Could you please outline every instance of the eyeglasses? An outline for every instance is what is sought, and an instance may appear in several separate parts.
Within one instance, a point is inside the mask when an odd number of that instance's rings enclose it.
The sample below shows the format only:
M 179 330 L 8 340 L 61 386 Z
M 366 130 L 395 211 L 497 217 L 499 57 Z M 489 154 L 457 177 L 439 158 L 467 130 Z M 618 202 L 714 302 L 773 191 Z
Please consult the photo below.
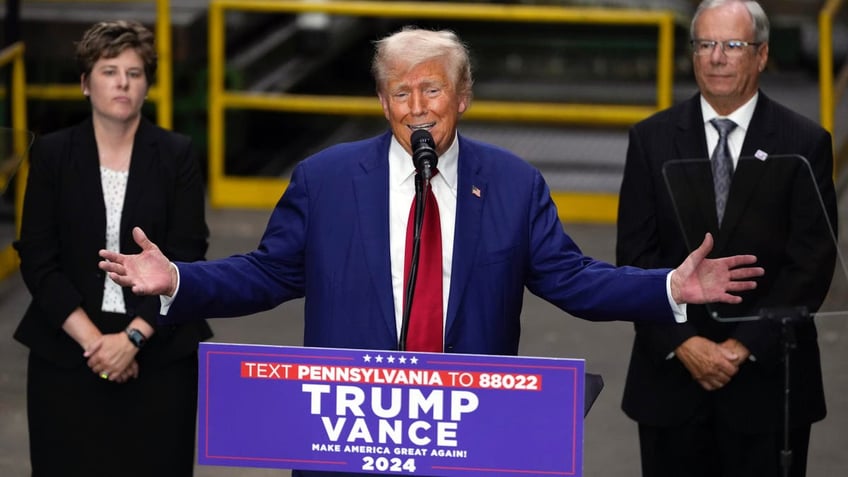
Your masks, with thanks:
M 722 53 L 729 57 L 740 57 L 745 51 L 746 47 L 751 46 L 759 46 L 763 42 L 752 42 L 737 40 L 729 40 L 721 41 L 696 39 L 690 41 L 694 54 L 700 56 L 710 55 L 718 44 L 720 45 Z

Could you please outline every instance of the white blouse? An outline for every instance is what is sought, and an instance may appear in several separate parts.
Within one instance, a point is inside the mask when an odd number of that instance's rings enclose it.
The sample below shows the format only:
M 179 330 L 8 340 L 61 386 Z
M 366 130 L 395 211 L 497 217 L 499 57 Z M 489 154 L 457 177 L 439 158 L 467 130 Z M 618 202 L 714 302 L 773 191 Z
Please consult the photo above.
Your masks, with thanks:
M 120 252 L 120 228 L 121 218 L 129 172 L 113 170 L 100 166 L 101 179 L 106 209 L 106 250 Z M 104 283 L 104 291 L 101 311 L 126 314 L 126 308 L 122 288 L 111 280 L 107 273 Z

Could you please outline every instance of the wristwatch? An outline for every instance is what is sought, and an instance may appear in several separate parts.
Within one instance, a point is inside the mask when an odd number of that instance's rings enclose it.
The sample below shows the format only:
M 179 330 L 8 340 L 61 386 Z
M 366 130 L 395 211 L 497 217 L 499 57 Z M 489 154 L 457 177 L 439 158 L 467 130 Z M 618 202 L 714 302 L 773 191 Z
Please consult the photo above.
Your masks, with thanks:
M 125 331 L 126 334 L 131 343 L 137 348 L 140 349 L 143 347 L 147 340 L 144 334 L 137 329 L 128 327 Z

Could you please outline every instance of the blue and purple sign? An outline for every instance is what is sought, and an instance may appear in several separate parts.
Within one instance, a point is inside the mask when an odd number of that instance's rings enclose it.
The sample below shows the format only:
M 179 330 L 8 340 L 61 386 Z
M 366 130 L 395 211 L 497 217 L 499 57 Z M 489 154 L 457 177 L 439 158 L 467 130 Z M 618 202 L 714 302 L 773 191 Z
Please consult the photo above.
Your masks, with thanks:
M 404 352 L 200 343 L 198 462 L 203 465 L 214 465 L 373 473 L 394 475 L 471 476 L 490 473 L 502 476 L 582 476 L 584 387 L 584 360 Z

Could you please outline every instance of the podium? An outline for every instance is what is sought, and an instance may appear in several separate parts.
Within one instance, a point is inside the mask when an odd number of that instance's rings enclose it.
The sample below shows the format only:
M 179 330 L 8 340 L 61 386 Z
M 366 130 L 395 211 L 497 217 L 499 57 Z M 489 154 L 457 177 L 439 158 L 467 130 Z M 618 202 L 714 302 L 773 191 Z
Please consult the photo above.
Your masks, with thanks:
M 198 464 L 360 473 L 441 476 L 465 476 L 491 474 L 509 476 L 550 475 L 582 476 L 583 419 L 603 386 L 601 376 L 584 373 L 584 360 L 472 355 L 210 343 L 200 343 Z

